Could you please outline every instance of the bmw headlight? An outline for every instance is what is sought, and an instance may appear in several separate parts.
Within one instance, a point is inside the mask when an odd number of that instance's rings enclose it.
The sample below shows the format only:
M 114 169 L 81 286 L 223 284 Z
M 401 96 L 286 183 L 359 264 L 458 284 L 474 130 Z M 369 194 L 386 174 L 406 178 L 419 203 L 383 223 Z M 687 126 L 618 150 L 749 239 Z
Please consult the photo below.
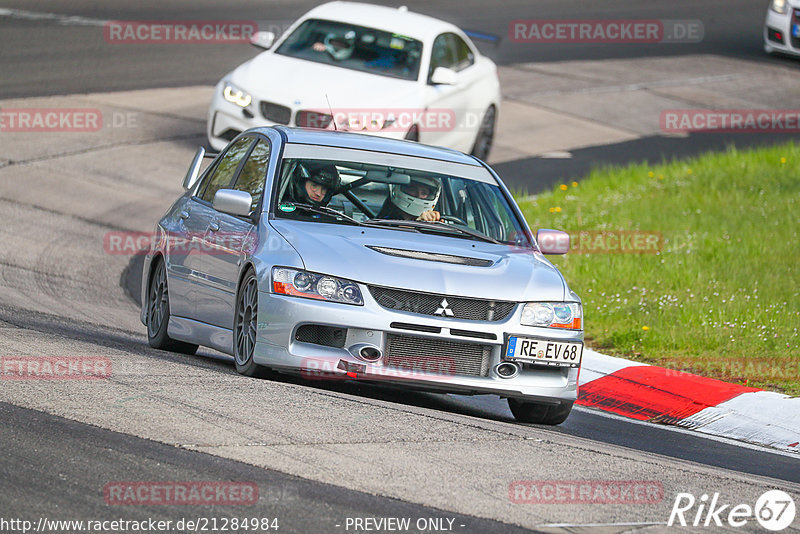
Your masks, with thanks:
M 233 85 L 229 82 L 225 82 L 223 90 L 223 96 L 226 101 L 233 103 L 245 109 L 251 103 L 252 99 L 251 95 Z
M 787 4 L 786 0 L 772 0 L 770 7 L 772 10 L 780 14 L 785 14 L 787 10 Z
M 320 300 L 324 300 L 355 305 L 363 305 L 363 299 L 359 287 L 355 282 L 340 278 L 294 269 L 282 267 L 273 267 L 272 272 L 273 291 L 278 294 L 290 295 Z
M 574 302 L 536 302 L 525 304 L 520 321 L 522 325 L 530 326 L 560 328 L 582 330 L 582 308 L 580 303 Z

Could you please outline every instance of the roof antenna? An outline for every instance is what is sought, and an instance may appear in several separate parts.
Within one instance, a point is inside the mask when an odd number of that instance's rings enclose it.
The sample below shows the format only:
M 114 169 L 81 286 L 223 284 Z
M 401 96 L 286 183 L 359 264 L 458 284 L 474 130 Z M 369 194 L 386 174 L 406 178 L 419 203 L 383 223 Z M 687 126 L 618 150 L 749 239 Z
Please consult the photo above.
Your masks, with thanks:
M 328 103 L 329 109 L 334 127 L 334 131 L 338 131 L 338 129 L 335 121 L 335 117 L 328 97 L 327 92 L 325 95 L 327 103 Z

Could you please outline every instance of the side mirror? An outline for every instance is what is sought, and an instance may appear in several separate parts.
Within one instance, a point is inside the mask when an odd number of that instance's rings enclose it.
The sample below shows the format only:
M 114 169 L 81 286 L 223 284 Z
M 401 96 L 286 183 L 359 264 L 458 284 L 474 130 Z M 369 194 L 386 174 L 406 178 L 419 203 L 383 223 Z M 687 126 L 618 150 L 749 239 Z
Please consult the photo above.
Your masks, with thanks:
M 566 254 L 570 248 L 570 237 L 568 233 L 563 231 L 548 229 L 541 229 L 537 231 L 536 239 L 540 249 L 543 254 Z
M 454 70 L 444 67 L 437 67 L 434 71 L 431 77 L 431 83 L 435 85 L 455 85 L 458 80 L 458 74 Z
M 183 188 L 188 191 L 195 185 L 200 175 L 201 166 L 205 155 L 205 150 L 203 147 L 199 147 L 192 161 L 183 181 Z
M 251 211 L 252 199 L 250 193 L 243 191 L 228 189 L 221 189 L 216 192 L 212 205 L 215 210 L 237 216 L 249 216 Z
M 257 47 L 262 49 L 267 50 L 273 46 L 276 37 L 274 33 L 269 31 L 257 31 L 251 36 L 250 40 L 250 44 Z

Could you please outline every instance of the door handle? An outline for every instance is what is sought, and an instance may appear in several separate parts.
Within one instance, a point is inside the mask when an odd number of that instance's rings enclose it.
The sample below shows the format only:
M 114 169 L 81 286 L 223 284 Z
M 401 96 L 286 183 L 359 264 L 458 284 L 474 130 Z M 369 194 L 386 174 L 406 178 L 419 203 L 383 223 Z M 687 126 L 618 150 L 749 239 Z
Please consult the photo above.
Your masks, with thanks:
M 188 211 L 184 210 L 179 213 L 180 218 L 184 220 L 189 218 L 190 214 Z
M 219 231 L 220 227 L 218 222 L 216 221 L 212 221 L 209 225 L 209 230 L 213 232 L 215 232 Z

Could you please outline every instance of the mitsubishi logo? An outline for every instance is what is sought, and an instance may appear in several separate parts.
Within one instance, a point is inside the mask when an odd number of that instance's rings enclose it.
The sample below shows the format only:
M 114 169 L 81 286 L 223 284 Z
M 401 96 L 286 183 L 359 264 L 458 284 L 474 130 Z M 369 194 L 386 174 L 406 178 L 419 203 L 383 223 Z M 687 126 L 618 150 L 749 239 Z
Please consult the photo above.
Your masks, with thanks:
M 449 308 L 449 304 L 446 299 L 441 300 L 440 307 L 433 313 L 436 315 L 442 315 L 451 317 L 454 316 L 454 312 Z

